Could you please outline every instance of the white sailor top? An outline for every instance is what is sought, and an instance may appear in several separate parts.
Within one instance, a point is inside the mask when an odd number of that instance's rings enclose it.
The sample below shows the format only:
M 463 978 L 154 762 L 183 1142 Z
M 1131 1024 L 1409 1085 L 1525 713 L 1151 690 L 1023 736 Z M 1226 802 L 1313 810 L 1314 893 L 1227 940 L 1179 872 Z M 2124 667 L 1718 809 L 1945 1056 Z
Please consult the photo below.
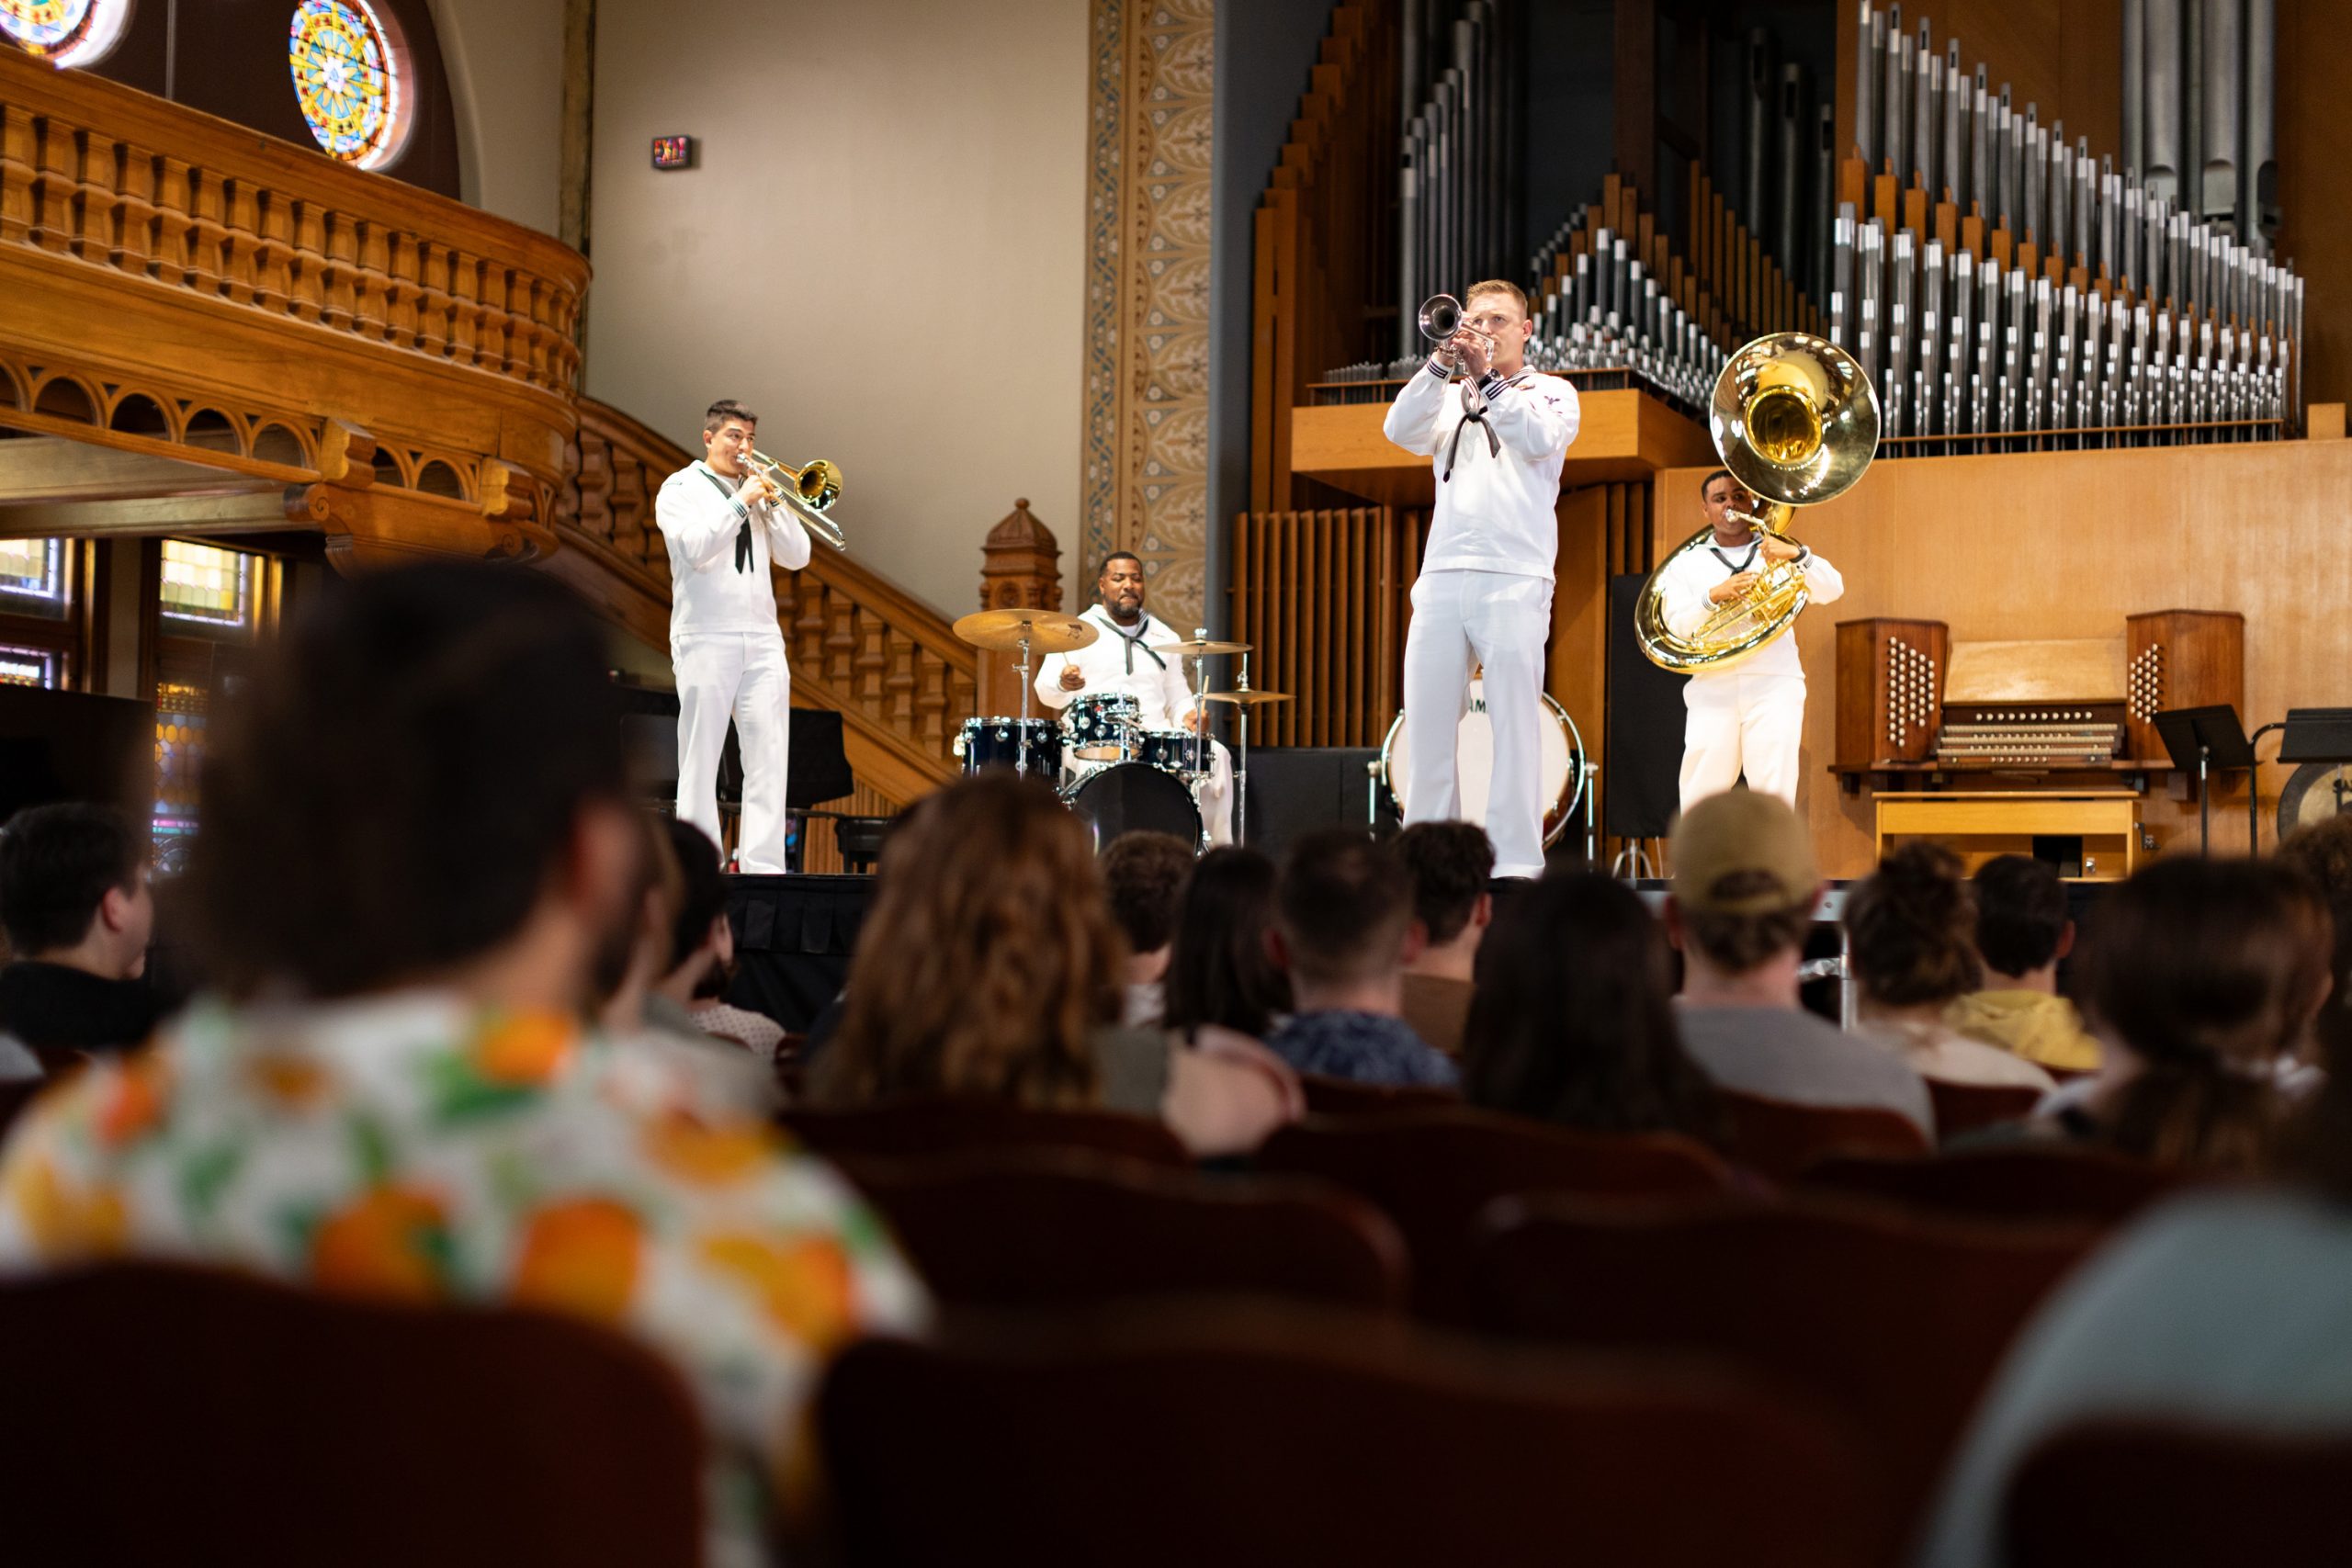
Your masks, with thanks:
M 1715 607 L 1707 598 L 1713 589 L 1740 571 L 1765 569 L 1759 536 L 1752 536 L 1748 543 L 1732 549 L 1710 544 L 1672 560 L 1660 578 L 1663 618 L 1668 630 L 1684 637 L 1700 626 Z M 1804 678 L 1793 632 L 1781 636 L 1728 671 L 1694 673 L 1693 680 L 1748 675 L 1783 675 Z M 1825 604 L 1836 601 L 1843 592 L 1842 577 L 1829 562 L 1808 550 L 1801 560 L 1809 604 Z
M 1420 570 L 1473 570 L 1553 579 L 1558 539 L 1556 508 L 1566 452 L 1577 434 L 1580 417 L 1577 393 L 1566 379 L 1524 369 L 1507 378 L 1490 372 L 1475 386 L 1465 381 L 1453 389 L 1446 371 L 1432 362 L 1411 378 L 1396 397 L 1383 427 L 1387 439 L 1408 451 L 1431 457 L 1437 479 L 1435 506 Z
M 1079 695 L 1105 692 L 1128 694 L 1137 698 L 1140 725 L 1147 729 L 1177 729 L 1193 701 L 1182 657 L 1160 647 L 1182 640 L 1174 630 L 1146 612 L 1136 629 L 1122 627 L 1098 602 L 1080 616 L 1097 628 L 1098 639 L 1081 649 L 1046 656 L 1034 681 L 1037 695 L 1048 709 L 1061 710 Z M 1080 669 L 1087 682 L 1078 693 L 1060 689 L 1061 671 L 1073 664 Z
M 698 460 L 668 477 L 656 496 L 655 515 L 670 559 L 673 598 L 672 634 L 778 632 L 770 564 L 795 570 L 808 565 L 812 543 L 801 523 L 782 503 L 748 505 L 735 495 L 737 485 Z

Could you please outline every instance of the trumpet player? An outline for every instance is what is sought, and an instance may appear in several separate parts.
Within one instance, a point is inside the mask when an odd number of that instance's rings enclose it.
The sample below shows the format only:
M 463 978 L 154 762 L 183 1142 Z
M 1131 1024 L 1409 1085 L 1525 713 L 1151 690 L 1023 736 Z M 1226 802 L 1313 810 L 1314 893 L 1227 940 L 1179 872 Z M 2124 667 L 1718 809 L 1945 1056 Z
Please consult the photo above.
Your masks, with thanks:
M 1523 360 L 1532 327 L 1523 292 L 1510 282 L 1493 280 L 1472 285 L 1462 308 L 1461 323 L 1397 395 L 1383 427 L 1390 442 L 1433 459 L 1437 495 L 1420 572 L 1410 595 L 1413 608 L 1404 660 L 1408 821 L 1445 820 L 1461 816 L 1455 750 L 1474 660 L 1484 665 L 1484 694 L 1493 734 L 1493 771 L 1487 821 L 1498 877 L 1534 877 L 1543 870 L 1542 760 L 1538 728 L 1558 535 L 1555 511 L 1566 454 L 1580 423 L 1577 394 L 1564 379 L 1529 372 Z
M 1679 807 L 1687 812 L 1697 801 L 1730 789 L 1744 773 L 1750 788 L 1777 795 L 1795 807 L 1806 686 L 1794 636 L 1783 634 L 1733 669 L 1695 672 L 1686 682 L 1686 747 L 1679 773 Z M 1718 607 L 1749 592 L 1764 570 L 1787 561 L 1803 572 L 1809 604 L 1829 604 L 1842 595 L 1843 580 L 1834 567 L 1809 549 L 1752 525 L 1757 500 L 1728 470 L 1717 469 L 1702 479 L 1702 501 L 1713 534 L 1706 550 L 1693 550 L 1673 564 L 1659 582 L 1665 623 L 1677 635 L 1691 634 Z
M 716 785 L 729 716 L 737 728 L 744 777 L 737 870 L 776 874 L 786 870 L 789 674 L 771 580 L 771 564 L 798 570 L 811 559 L 811 540 L 768 476 L 748 460 L 755 444 L 756 416 L 733 400 L 720 400 L 707 410 L 703 435 L 706 457 L 669 476 L 657 494 L 656 520 L 666 545 L 673 580 L 672 649 L 680 705 L 676 815 L 721 842 Z

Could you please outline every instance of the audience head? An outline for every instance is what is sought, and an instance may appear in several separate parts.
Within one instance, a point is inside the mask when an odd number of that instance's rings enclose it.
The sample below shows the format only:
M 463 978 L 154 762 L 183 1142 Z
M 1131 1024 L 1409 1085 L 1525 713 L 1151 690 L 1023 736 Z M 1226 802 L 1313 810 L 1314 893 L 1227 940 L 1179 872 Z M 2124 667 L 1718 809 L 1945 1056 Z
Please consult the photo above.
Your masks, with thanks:
M 733 933 L 728 917 L 728 889 L 718 846 L 694 823 L 663 818 L 670 852 L 680 874 L 680 907 L 673 925 L 668 964 L 661 987 L 681 1002 L 719 995 L 728 983 L 734 958 Z
M 1805 829 L 1787 803 L 1766 792 L 1737 789 L 1700 801 L 1680 816 L 1670 837 L 1671 894 L 1668 908 L 1669 931 L 1691 964 L 1730 979 L 1750 974 L 1777 958 L 1800 953 L 1822 886 Z
M 2333 935 L 2327 908 L 2299 874 L 2275 863 L 2177 856 L 2156 862 L 2101 898 L 2085 956 L 2084 1011 L 2109 1051 L 2109 1074 L 2119 1080 L 2103 1098 L 2100 1119 L 2119 1148 L 2160 1161 L 2244 1170 L 2263 1163 L 2282 1106 L 2271 1077 L 2281 1060 L 2304 1047 L 2326 990 Z
M 1102 852 L 1099 865 L 1113 917 L 1124 934 L 1132 959 L 1155 961 L 1155 971 L 1166 968 L 1166 951 L 1172 942 L 1185 886 L 1195 863 L 1192 845 L 1172 834 L 1139 829 L 1120 834 Z
M 1411 882 L 1414 917 L 1421 925 L 1428 945 L 1440 948 L 1458 942 L 1476 944 L 1492 917 L 1492 904 L 1487 891 L 1495 862 L 1491 841 L 1483 828 L 1464 821 L 1420 822 L 1403 829 L 1394 845 Z
M 1237 846 L 1214 849 L 1197 862 L 1182 893 L 1165 985 L 1164 1022 L 1190 1037 L 1204 1025 L 1219 1026 L 1261 1039 L 1271 1032 L 1275 1016 L 1290 1012 L 1294 1005 L 1287 975 L 1271 960 L 1266 939 L 1272 924 L 1277 873 L 1272 862 L 1256 850 Z
M 1295 840 L 1283 863 L 1277 891 L 1272 956 L 1289 973 L 1302 1010 L 1313 1006 L 1311 991 L 1371 985 L 1396 978 L 1420 950 L 1419 935 L 1412 930 L 1412 886 L 1403 865 L 1391 847 L 1357 829 L 1336 829 L 1315 831 Z
M 2324 1059 L 2331 1065 L 2340 1059 L 2352 1073 L 2352 815 L 2337 815 L 2297 829 L 2281 844 L 2277 858 L 2300 872 L 2327 903 L 2333 920 L 2334 948 L 2330 967 L 2331 989 L 2317 1021 L 2316 1031 Z
M 1712 1138 L 1717 1133 L 1714 1094 L 1704 1074 L 1683 1054 L 1671 1003 L 1671 957 L 1658 926 L 1635 893 L 1611 877 L 1582 872 L 1551 874 L 1520 893 L 1483 944 L 1481 972 L 1464 1031 L 1464 1089 L 1470 1101 L 1493 1109 L 1595 1131 L 1680 1131 Z
M 876 897 L 853 960 L 841 1027 L 817 1066 L 812 1089 L 822 1100 L 847 1104 L 923 1093 L 971 1095 L 1043 1106 L 1090 1104 L 1098 1088 L 1092 1032 L 1116 1019 L 1125 943 L 1111 917 L 1088 832 L 1045 784 L 995 770 L 958 783 L 916 804 L 884 845 Z
M 1980 987 L 1983 968 L 1973 946 L 1975 917 L 1959 860 L 1950 851 L 1931 842 L 1916 841 L 1903 844 L 1886 856 L 1873 874 L 1848 889 L 1842 919 L 1849 944 L 1849 959 L 1865 1004 L 1893 1010 L 1942 1005 Z
M 645 999 L 669 972 L 674 931 L 685 894 L 683 873 L 662 819 L 640 812 L 641 846 L 636 863 L 637 874 L 620 914 L 605 931 L 593 964 L 592 982 L 599 1022 L 609 1032 L 627 1034 L 643 1028 Z
M 12 958 L 67 964 L 110 979 L 133 979 L 142 973 L 153 923 L 150 839 L 123 813 L 109 807 L 80 803 L 62 803 L 23 808 L 0 829 L 0 921 Z
M 2031 857 L 2015 854 L 1994 857 L 1980 867 L 1973 877 L 1976 948 L 1990 976 L 2015 981 L 2052 967 L 2072 950 L 2075 935 L 2064 885 L 2053 866 Z
M 647 835 L 627 799 L 619 707 L 605 668 L 605 633 L 586 605 L 551 577 L 503 567 L 435 563 L 334 581 L 297 616 L 244 696 L 216 722 L 200 789 L 199 827 L 190 858 L 192 922 L 210 975 L 233 995 L 273 985 L 314 998 L 339 998 L 427 982 L 492 984 L 515 1005 L 582 1006 L 598 942 L 628 909 Z

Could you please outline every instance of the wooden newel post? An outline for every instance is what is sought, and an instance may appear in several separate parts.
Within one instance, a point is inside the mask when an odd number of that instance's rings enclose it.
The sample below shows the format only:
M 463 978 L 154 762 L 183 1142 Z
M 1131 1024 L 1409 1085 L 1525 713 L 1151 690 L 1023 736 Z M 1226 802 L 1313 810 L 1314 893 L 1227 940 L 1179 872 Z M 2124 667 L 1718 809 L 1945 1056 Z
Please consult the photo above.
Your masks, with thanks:
M 1062 607 L 1058 544 L 1050 530 L 1031 513 L 1027 498 L 1016 499 L 1013 510 L 995 525 L 984 539 L 980 592 L 981 609 L 1022 607 L 1057 610 Z M 978 657 L 977 712 L 983 716 L 1017 716 L 1023 711 L 1018 652 L 980 649 Z M 1042 715 L 1041 705 L 1032 705 Z

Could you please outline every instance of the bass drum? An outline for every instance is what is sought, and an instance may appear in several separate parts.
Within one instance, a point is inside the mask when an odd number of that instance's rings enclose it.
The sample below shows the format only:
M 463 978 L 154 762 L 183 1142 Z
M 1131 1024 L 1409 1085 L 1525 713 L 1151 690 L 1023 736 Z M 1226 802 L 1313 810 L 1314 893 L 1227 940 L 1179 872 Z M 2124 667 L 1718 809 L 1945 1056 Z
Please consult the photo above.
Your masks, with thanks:
M 1538 729 L 1542 771 L 1541 797 L 1546 801 L 1542 840 L 1547 848 L 1556 840 L 1577 813 L 1585 786 L 1585 754 L 1579 732 L 1563 706 L 1547 694 L 1541 694 Z M 1461 819 L 1485 826 L 1491 784 L 1493 738 L 1481 680 L 1471 681 L 1469 707 L 1458 723 L 1456 760 Z M 1381 782 L 1402 817 L 1408 807 L 1405 767 L 1407 722 L 1401 712 L 1387 731 L 1378 763 Z
M 1064 792 L 1064 800 L 1091 829 L 1098 852 L 1122 833 L 1138 829 L 1171 834 L 1197 850 L 1204 837 L 1200 814 L 1190 790 L 1178 776 L 1142 762 L 1115 763 L 1088 772 Z

